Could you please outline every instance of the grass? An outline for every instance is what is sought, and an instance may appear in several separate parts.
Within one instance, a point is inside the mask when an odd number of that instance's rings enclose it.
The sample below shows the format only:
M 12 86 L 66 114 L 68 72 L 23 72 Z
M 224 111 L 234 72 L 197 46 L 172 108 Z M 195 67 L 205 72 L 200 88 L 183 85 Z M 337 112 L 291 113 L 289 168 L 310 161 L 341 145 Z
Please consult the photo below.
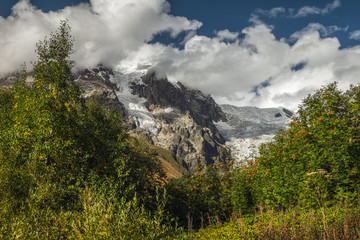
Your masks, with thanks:
M 188 170 L 181 165 L 182 160 L 181 158 L 177 156 L 175 157 L 172 153 L 172 152 L 164 148 L 157 146 L 149 144 L 146 140 L 138 136 L 137 137 L 137 138 L 140 144 L 143 144 L 155 152 L 158 156 L 162 164 L 164 170 L 166 174 L 169 179 L 182 177 L 184 175 L 189 173 Z
M 323 221 L 323 214 L 321 209 L 302 209 L 298 207 L 293 208 L 286 211 L 275 211 L 270 209 L 266 211 L 261 210 L 252 215 L 242 217 L 234 215 L 231 222 L 222 225 L 216 224 L 200 230 L 195 234 L 193 239 L 202 239 L 206 240 L 215 239 L 301 239 L 360 239 L 360 206 L 349 207 L 342 204 L 337 206 L 331 207 L 325 209 L 326 222 Z
M 86 188 L 81 196 L 82 206 L 82 211 L 71 211 L 34 208 L 30 202 L 15 214 L 0 217 L 0 239 L 182 239 L 186 239 L 186 235 L 182 229 L 172 225 L 162 213 L 161 204 L 160 204 L 157 212 L 151 213 L 138 205 L 136 200 L 128 202 L 118 201 L 95 191 Z
M 135 199 L 129 202 L 120 201 L 107 197 L 103 194 L 87 188 L 81 195 L 82 209 L 78 211 L 71 211 L 34 208 L 30 202 L 15 214 L 0 217 L 0 239 L 185 239 L 213 240 L 230 239 L 336 239 L 360 239 L 360 208 L 358 204 L 351 206 L 344 203 L 323 209 L 309 209 L 296 207 L 283 211 L 276 211 L 272 209 L 263 210 L 261 206 L 257 212 L 247 215 L 234 215 L 229 222 L 221 223 L 215 216 L 208 226 L 199 230 L 187 230 L 177 226 L 175 221 L 164 214 L 162 202 L 159 201 L 157 211 L 151 213 L 139 205 Z
M 158 155 L 162 164 L 164 170 L 167 175 L 167 177 L 171 179 L 173 178 L 177 178 L 181 177 L 188 172 L 185 168 L 181 166 L 180 162 L 183 160 L 178 157 L 174 158 L 173 154 L 169 151 L 163 148 L 156 146 L 151 146 L 151 150 L 152 148 Z

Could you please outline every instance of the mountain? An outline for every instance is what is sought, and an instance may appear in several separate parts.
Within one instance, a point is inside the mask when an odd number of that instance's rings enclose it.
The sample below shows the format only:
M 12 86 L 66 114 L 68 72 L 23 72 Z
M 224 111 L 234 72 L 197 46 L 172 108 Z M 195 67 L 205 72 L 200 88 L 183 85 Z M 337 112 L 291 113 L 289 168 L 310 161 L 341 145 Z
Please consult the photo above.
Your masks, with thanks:
M 282 107 L 276 108 L 259 108 L 251 106 L 239 107 L 228 105 L 220 105 L 225 114 L 227 121 L 225 122 L 217 122 L 215 125 L 226 140 L 226 143 L 232 150 L 234 158 L 242 160 L 257 154 L 257 150 L 260 145 L 265 142 L 271 141 L 276 131 L 280 128 L 285 128 L 290 121 L 294 113 L 287 109 Z
M 148 65 L 131 72 L 121 72 L 100 66 L 93 69 L 84 69 L 75 74 L 76 81 L 84 91 L 82 96 L 86 99 L 95 96 L 104 104 L 121 112 L 124 118 L 126 126 L 130 134 L 146 141 L 167 161 L 172 164 L 167 166 L 175 177 L 189 171 L 194 170 L 199 164 L 206 165 L 225 160 L 223 146 L 228 146 L 236 160 L 240 161 L 257 153 L 257 149 L 260 144 L 271 140 L 275 131 L 286 126 L 293 114 L 290 110 L 283 108 L 268 108 L 264 109 L 253 107 L 237 107 L 229 105 L 218 105 L 210 95 L 206 95 L 197 90 L 191 89 L 179 82 L 171 82 L 164 78 L 157 77 L 156 73 L 148 70 Z M 16 74 L 0 79 L 0 88 L 8 88 L 17 78 Z M 32 82 L 30 75 L 26 81 Z
M 145 139 L 152 144 L 169 150 L 185 169 L 192 170 L 200 164 L 207 165 L 224 160 L 221 147 L 225 144 L 225 140 L 216 127 L 214 122 L 222 121 L 226 121 L 226 117 L 219 105 L 217 105 L 211 96 L 206 96 L 200 91 L 189 89 L 182 84 L 169 82 L 166 78 L 157 78 L 154 72 L 149 72 L 145 69 L 140 69 L 136 71 L 128 73 L 123 73 L 102 67 L 94 69 L 87 69 L 77 74 L 77 82 L 81 85 L 85 92 L 84 96 L 88 97 L 96 94 L 100 100 L 108 106 L 115 107 L 121 110 L 125 118 L 131 134 Z
M 238 107 L 229 105 L 218 105 L 212 97 L 197 90 L 190 89 L 179 82 L 175 83 L 169 81 L 165 78 L 158 78 L 155 72 L 148 72 L 146 67 L 129 73 L 115 72 L 109 69 L 103 68 L 84 71 L 78 80 L 91 83 L 91 79 L 105 83 L 116 92 L 117 99 L 130 127 L 130 132 L 145 139 L 152 144 L 169 150 L 173 155 L 174 159 L 181 159 L 181 165 L 187 169 L 192 170 L 199 164 L 211 164 L 215 162 L 224 160 L 221 149 L 225 144 L 230 148 L 235 159 L 239 161 L 257 154 L 257 150 L 261 143 L 270 141 L 277 130 L 284 127 L 290 122 L 293 112 L 283 107 L 277 108 Z M 105 91 L 104 97 L 113 95 Z M 113 103 L 113 97 L 106 101 Z

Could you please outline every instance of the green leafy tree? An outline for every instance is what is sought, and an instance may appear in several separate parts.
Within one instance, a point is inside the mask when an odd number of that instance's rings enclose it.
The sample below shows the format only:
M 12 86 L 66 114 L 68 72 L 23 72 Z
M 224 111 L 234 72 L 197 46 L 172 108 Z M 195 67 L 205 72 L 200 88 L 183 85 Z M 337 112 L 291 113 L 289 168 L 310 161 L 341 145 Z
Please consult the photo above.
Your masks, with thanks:
M 210 223 L 211 225 L 215 221 L 222 221 L 230 218 L 233 208 L 231 201 L 231 192 L 230 192 L 233 176 L 233 162 L 229 156 L 225 163 L 220 163 L 204 167 L 197 167 L 194 174 L 170 181 L 166 186 L 168 197 L 167 208 L 168 212 L 178 219 L 181 224 L 185 226 L 189 224 L 196 228 L 201 227 Z M 224 151 L 224 155 L 229 153 Z
M 145 148 L 140 146 L 135 139 L 129 137 L 123 129 L 120 113 L 102 107 L 95 99 L 84 102 L 81 98 L 81 91 L 74 81 L 71 70 L 75 63 L 69 58 L 73 50 L 73 40 L 70 34 L 70 28 L 66 21 L 62 21 L 57 31 L 51 34 L 50 38 L 39 42 L 35 48 L 39 58 L 34 64 L 34 84 L 27 83 L 24 71 L 21 75 L 20 79 L 11 89 L 0 94 L 0 193 L 0 209 L 2 213 L 18 211 L 29 205 L 41 208 L 66 209 L 81 210 L 80 193 L 87 185 L 108 193 L 114 194 L 119 198 L 131 199 L 136 195 L 141 199 L 146 199 L 154 195 L 156 187 L 160 185 L 164 175 L 156 157 Z
M 360 184 L 360 132 L 359 118 L 360 88 L 352 85 L 349 90 L 345 92 L 338 89 L 335 82 L 322 88 L 303 100 L 303 104 L 299 108 L 297 115 L 289 125 L 287 130 L 281 130 L 275 137 L 273 141 L 262 146 L 259 157 L 251 160 L 243 170 L 247 175 L 248 180 L 252 187 L 254 204 L 260 204 L 275 205 L 279 207 L 285 207 L 300 203 L 309 206 L 319 205 L 319 199 L 324 203 L 338 200 L 345 196 L 352 197 L 357 195 Z

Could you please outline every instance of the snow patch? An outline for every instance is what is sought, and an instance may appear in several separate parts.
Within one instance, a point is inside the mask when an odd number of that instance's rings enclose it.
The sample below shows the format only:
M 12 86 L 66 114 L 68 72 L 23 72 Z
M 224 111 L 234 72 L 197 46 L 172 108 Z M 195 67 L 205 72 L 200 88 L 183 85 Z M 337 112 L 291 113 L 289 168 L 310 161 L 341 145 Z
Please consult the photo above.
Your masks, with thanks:
M 230 131 L 231 130 L 235 130 L 235 127 L 234 126 L 230 126 L 227 122 L 220 121 L 218 122 L 213 122 L 214 124 L 220 132 Z
M 170 108 L 167 108 L 163 111 L 166 113 L 168 113 L 173 112 L 173 108 L 169 107 Z
M 269 142 L 273 139 L 274 135 L 263 135 L 252 138 L 233 138 L 229 141 L 226 142 L 226 146 L 230 148 L 232 152 L 232 154 L 236 162 L 240 163 L 244 163 L 249 159 L 253 158 L 259 154 L 258 150 L 261 144 L 268 142 Z
M 129 71 L 124 73 L 117 70 L 114 71 L 114 75 L 110 79 L 111 82 L 116 84 L 118 90 L 115 91 L 118 99 L 123 105 L 125 109 L 127 117 L 130 119 L 133 119 L 137 127 L 151 132 L 155 134 L 159 133 L 159 126 L 156 122 L 152 113 L 148 111 L 145 105 L 146 99 L 138 97 L 137 95 L 133 95 L 129 86 L 131 82 L 137 81 L 137 82 L 141 81 L 141 77 L 146 74 L 147 70 L 142 69 L 131 72 Z
M 138 111 L 143 112 L 147 112 L 147 110 L 145 106 L 133 103 L 129 103 L 128 106 L 128 110 Z
M 291 120 L 286 114 L 282 108 L 265 108 L 263 109 L 249 106 L 243 107 L 237 107 L 229 105 L 222 105 L 221 107 L 228 120 L 227 122 L 220 122 L 214 123 L 218 130 L 226 139 L 226 144 L 231 150 L 236 161 L 240 163 L 247 159 L 258 155 L 258 150 L 261 144 L 271 141 L 276 131 L 280 128 L 285 128 Z
M 178 82 L 169 81 L 169 83 L 170 83 L 176 88 L 180 89 L 181 91 L 181 88 L 178 84 Z

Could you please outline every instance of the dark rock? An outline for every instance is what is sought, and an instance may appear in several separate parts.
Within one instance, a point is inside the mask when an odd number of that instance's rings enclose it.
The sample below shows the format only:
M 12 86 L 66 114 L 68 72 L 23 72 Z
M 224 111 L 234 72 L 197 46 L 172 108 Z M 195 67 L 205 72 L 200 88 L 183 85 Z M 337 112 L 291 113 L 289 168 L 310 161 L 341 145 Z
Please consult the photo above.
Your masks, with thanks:
M 186 88 L 182 83 L 177 83 L 178 87 L 170 82 L 165 78 L 157 79 L 155 72 L 151 72 L 142 77 L 143 84 L 132 83 L 131 88 L 134 94 L 147 99 L 147 107 L 154 105 L 162 108 L 173 107 L 179 109 L 184 115 L 187 111 L 192 116 L 197 124 L 206 127 L 214 128 L 213 121 L 226 121 L 226 118 L 220 107 L 215 102 L 211 96 L 205 96 L 201 91 Z
M 118 109 L 124 116 L 125 109 L 123 105 L 119 102 L 114 91 L 118 87 L 113 83 L 109 80 L 113 74 L 112 69 L 101 66 L 97 68 L 91 69 L 86 69 L 75 74 L 76 79 L 75 81 L 81 88 L 84 91 L 83 96 L 86 99 L 93 97 L 98 98 L 99 102 L 113 109 Z
M 293 112 L 285 108 L 282 109 L 283 111 L 286 115 L 286 117 L 291 118 L 293 116 Z
M 211 96 L 207 96 L 197 90 L 189 89 L 180 83 L 174 84 L 169 82 L 166 78 L 158 79 L 153 71 L 142 77 L 142 82 L 137 83 L 133 82 L 130 86 L 132 93 L 148 100 L 145 104 L 148 109 L 155 112 L 156 109 L 162 109 L 171 108 L 174 110 L 168 113 L 163 112 L 153 115 L 161 124 L 161 130 L 158 135 L 153 137 L 155 143 L 161 146 L 172 150 L 173 154 L 182 158 L 185 162 L 188 169 L 195 169 L 199 163 L 208 164 L 223 160 L 221 152 L 221 146 L 226 143 L 223 137 L 215 126 L 213 122 L 222 121 L 226 121 L 225 115 L 221 109 L 216 103 Z

